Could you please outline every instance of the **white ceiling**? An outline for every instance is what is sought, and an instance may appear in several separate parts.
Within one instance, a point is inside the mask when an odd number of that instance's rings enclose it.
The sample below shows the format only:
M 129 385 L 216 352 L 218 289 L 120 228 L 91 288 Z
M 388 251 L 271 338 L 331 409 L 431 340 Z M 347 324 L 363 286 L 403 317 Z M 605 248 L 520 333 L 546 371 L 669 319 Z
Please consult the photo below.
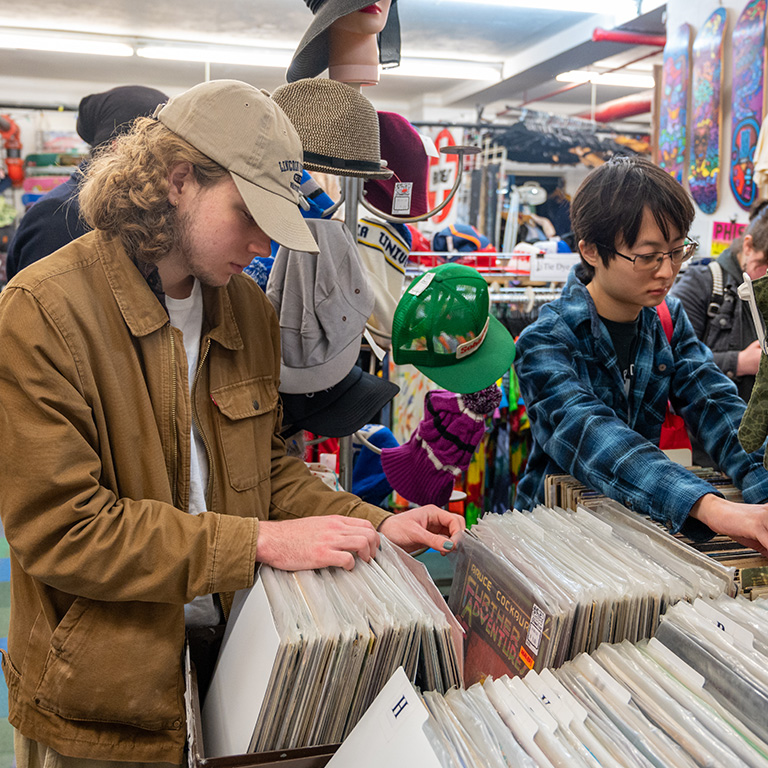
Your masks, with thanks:
M 435 119 L 476 119 L 481 108 L 486 119 L 523 104 L 533 109 L 576 115 L 616 98 L 638 95 L 638 90 L 608 86 L 581 85 L 549 99 L 539 100 L 565 85 L 554 80 L 555 75 L 568 69 L 587 68 L 611 56 L 603 66 L 615 66 L 652 53 L 630 69 L 647 73 L 661 61 L 660 49 L 590 40 L 595 27 L 613 27 L 615 18 L 582 13 L 519 8 L 489 0 L 399 0 L 403 55 L 484 60 L 504 67 L 504 79 L 499 82 L 397 76 L 397 69 L 382 74 L 380 85 L 365 89 L 365 95 L 379 108 L 397 110 L 413 121 Z M 313 17 L 302 0 L 121 0 L 27 0 L 13 3 L 3 0 L 0 4 L 0 27 L 33 28 L 107 35 L 132 43 L 144 40 L 176 40 L 244 45 L 266 45 L 293 51 Z M 0 49 L 0 110 L 24 105 L 75 108 L 81 96 L 122 84 L 140 83 L 157 87 L 172 95 L 206 78 L 205 64 L 127 58 Z M 284 69 L 210 64 L 210 78 L 237 78 L 271 90 L 284 82 Z M 664 5 L 625 24 L 621 27 L 655 35 L 664 34 Z M 648 123 L 648 116 L 634 119 Z

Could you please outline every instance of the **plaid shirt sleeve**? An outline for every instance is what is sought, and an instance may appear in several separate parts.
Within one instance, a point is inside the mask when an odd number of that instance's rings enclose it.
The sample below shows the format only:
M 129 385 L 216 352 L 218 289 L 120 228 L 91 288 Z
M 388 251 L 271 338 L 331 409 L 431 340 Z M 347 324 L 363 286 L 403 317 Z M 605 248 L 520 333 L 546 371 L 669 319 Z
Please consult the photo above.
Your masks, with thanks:
M 666 457 L 657 446 L 670 389 L 676 400 L 687 403 L 680 411 L 688 424 L 707 424 L 707 429 L 696 429 L 707 449 L 714 449 L 735 482 L 754 486 L 744 494 L 768 499 L 768 473 L 739 447 L 736 435 L 741 412 L 734 386 L 714 365 L 707 349 L 697 341 L 678 302 L 670 303 L 675 325 L 674 356 L 653 310 L 645 310 L 641 319 L 636 360 L 636 387 L 640 393 L 627 400 L 611 342 L 596 316 L 590 317 L 589 312 L 574 313 L 566 306 L 543 310 L 538 321 L 521 333 L 515 366 L 530 419 L 534 442 L 525 476 L 520 482 L 517 509 L 543 502 L 544 475 L 565 472 L 603 494 L 668 525 L 673 532 L 681 531 L 695 538 L 711 537 L 711 530 L 687 516 L 694 503 L 706 493 L 719 493 L 715 488 Z M 577 306 L 583 299 L 572 297 Z

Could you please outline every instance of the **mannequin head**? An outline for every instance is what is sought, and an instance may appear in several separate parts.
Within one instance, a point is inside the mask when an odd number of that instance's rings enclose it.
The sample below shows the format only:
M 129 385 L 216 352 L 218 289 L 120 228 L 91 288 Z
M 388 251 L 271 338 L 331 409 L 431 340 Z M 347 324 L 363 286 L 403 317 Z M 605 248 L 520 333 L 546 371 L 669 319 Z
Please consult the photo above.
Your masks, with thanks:
M 391 6 L 391 0 L 378 0 L 369 5 L 340 17 L 331 26 L 332 30 L 347 32 L 353 34 L 368 36 L 375 36 L 382 32 L 387 22 L 389 10 Z
M 374 3 L 337 19 L 329 28 L 329 75 L 332 79 L 351 84 L 376 84 L 379 80 L 379 52 L 377 36 L 382 32 L 387 21 L 391 0 L 379 0 Z
M 315 17 L 298 45 L 285 76 L 289 83 L 318 76 L 327 68 L 330 78 L 350 85 L 377 84 L 379 77 L 378 65 L 396 66 L 400 60 L 400 28 L 396 0 L 304 0 Z

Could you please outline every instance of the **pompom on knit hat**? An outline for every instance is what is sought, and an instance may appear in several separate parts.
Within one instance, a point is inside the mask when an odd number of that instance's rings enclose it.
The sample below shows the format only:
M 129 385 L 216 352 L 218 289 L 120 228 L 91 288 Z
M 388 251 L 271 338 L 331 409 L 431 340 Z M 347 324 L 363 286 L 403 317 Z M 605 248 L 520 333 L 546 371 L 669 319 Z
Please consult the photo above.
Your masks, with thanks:
M 443 506 L 448 503 L 457 477 L 467 469 L 484 433 L 486 415 L 493 412 L 501 401 L 501 390 L 495 384 L 478 392 L 462 395 L 444 390 L 429 391 L 425 398 L 425 416 L 407 443 L 397 447 L 382 449 L 381 462 L 386 477 L 393 489 L 409 501 L 419 505 L 432 504 Z

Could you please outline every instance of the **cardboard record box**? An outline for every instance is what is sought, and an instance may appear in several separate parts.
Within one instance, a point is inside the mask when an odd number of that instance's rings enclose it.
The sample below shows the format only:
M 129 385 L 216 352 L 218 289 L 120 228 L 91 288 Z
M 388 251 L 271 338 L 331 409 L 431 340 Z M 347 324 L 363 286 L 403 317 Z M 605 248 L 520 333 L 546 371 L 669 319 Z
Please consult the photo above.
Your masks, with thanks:
M 189 768 L 324 768 L 338 748 L 339 744 L 238 755 L 206 758 L 202 733 L 201 712 L 196 670 L 187 651 L 185 658 L 187 734 L 187 760 Z

